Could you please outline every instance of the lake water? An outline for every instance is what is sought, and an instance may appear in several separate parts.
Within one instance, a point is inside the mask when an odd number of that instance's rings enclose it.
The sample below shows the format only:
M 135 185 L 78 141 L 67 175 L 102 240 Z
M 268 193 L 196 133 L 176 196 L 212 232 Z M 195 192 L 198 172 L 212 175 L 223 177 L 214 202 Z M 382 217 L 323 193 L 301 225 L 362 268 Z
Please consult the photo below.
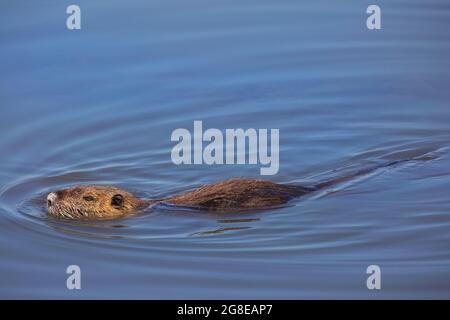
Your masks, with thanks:
M 367 1 L 273 1 L 263 0 L 75 1 L 15 0 L 0 3 L 0 245 L 0 298 L 375 298 L 450 298 L 450 5 L 447 0 L 373 1 L 382 9 L 382 30 L 366 29 Z M 161 206 L 123 220 L 85 223 L 59 221 L 46 216 L 46 193 L 78 184 L 114 184 L 148 198 L 170 195 L 223 179 L 242 176 L 260 178 L 258 165 L 174 165 L 171 160 L 171 134 L 177 127 L 192 130 L 194 120 L 202 120 L 205 128 L 280 128 L 280 169 L 277 175 L 265 177 L 277 182 L 308 184 L 369 166 L 426 155 L 427 161 L 408 161 L 294 201 L 287 207 L 262 211 L 212 214 Z M 82 30 L 69 31 L 66 27 L 66 7 L 74 2 L 82 9 Z M 82 290 L 66 289 L 66 267 L 75 264 L 82 268 Z M 373 264 L 381 267 L 382 290 L 368 290 L 366 268 Z

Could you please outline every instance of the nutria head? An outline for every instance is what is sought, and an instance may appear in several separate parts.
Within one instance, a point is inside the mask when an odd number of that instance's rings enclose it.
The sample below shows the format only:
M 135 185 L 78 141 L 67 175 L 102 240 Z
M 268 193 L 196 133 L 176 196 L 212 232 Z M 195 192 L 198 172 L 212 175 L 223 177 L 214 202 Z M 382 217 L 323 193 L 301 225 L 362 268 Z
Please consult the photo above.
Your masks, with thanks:
M 107 219 L 119 218 L 134 213 L 142 207 L 146 205 L 147 201 L 139 199 L 130 193 L 118 188 L 110 186 L 77 186 L 77 187 L 65 189 L 49 193 L 47 197 L 47 204 L 48 214 L 55 217 L 80 220 Z

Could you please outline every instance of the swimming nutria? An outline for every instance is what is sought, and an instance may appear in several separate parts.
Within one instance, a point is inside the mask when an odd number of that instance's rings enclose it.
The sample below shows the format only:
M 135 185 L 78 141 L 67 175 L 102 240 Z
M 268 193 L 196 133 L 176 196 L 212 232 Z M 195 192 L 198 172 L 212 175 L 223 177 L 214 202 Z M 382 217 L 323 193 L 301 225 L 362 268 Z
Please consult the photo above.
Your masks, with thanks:
M 199 209 L 226 211 L 246 209 L 260 209 L 278 206 L 286 203 L 293 198 L 347 181 L 356 177 L 366 175 L 378 169 L 389 167 L 405 161 L 416 160 L 428 160 L 433 158 L 423 156 L 410 159 L 392 161 L 386 164 L 360 170 L 355 173 L 331 179 L 310 187 L 280 184 L 265 180 L 238 178 L 226 180 L 218 183 L 209 184 L 181 194 L 162 199 L 145 200 L 137 198 L 132 194 L 119 188 L 111 186 L 96 186 L 92 185 L 75 187 L 49 193 L 47 197 L 47 206 L 49 215 L 56 217 L 83 220 L 90 220 L 113 219 L 127 216 L 137 212 L 142 208 L 157 203 L 163 202 L 176 205 L 195 207 Z
M 259 209 L 277 206 L 285 203 L 294 198 L 314 190 L 314 188 L 280 184 L 265 180 L 239 178 L 226 180 L 218 183 L 206 185 L 190 191 L 164 199 L 148 200 L 139 199 L 132 194 L 119 188 L 111 186 L 79 186 L 49 193 L 47 197 L 47 204 L 48 212 L 51 216 L 64 218 L 84 220 L 109 219 L 124 217 L 137 212 L 141 209 L 152 204 L 163 202 L 176 205 L 191 206 L 202 209 L 226 211 L 236 209 Z

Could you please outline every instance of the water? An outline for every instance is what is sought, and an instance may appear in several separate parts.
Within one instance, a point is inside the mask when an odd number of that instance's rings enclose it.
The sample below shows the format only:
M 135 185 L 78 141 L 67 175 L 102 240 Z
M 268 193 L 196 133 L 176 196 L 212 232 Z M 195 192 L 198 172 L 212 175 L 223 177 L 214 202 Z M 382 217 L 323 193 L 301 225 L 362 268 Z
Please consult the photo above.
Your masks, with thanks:
M 449 33 L 450 7 L 446 0 L 418 1 L 376 1 L 382 10 L 382 31 L 370 31 L 365 27 L 366 1 L 216 1 L 197 0 L 145 1 L 75 1 L 82 9 L 82 31 L 68 31 L 65 27 L 67 1 L 17 1 L 0 2 L 0 127 L 0 298 L 450 298 L 450 169 L 450 90 L 450 37 Z M 171 132 L 178 127 L 192 129 L 194 120 L 202 120 L 205 128 L 280 128 L 280 172 L 269 179 L 279 182 L 309 183 L 372 165 L 424 155 L 430 160 L 402 163 L 290 203 L 285 208 L 255 212 L 216 215 L 162 206 L 128 219 L 107 222 L 73 223 L 51 219 L 45 215 L 45 196 L 49 191 L 79 184 L 115 184 L 146 198 L 164 196 L 230 177 L 259 177 L 259 166 L 238 165 L 210 166 L 175 166 L 170 160 Z M 382 269 L 382 291 L 369 291 L 366 287 L 366 268 L 373 263 Z M 73 263 L 82 269 L 82 290 L 66 290 L 66 268 Z

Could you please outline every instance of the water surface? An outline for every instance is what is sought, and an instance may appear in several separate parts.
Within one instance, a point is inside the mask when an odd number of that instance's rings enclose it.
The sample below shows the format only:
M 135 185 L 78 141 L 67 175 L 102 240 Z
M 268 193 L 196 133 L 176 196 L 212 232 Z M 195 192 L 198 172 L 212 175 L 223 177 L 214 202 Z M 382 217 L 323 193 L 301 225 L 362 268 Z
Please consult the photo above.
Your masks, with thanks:
M 366 1 L 279 1 L 189 0 L 75 1 L 82 8 L 82 31 L 68 31 L 65 26 L 67 1 L 17 1 L 0 2 L 0 128 L 0 298 L 450 298 L 450 109 L 449 105 L 450 61 L 450 6 L 446 0 L 416 1 L 376 1 L 382 9 L 382 30 L 370 31 L 365 27 Z M 295 201 L 280 209 L 219 215 L 160 206 L 133 218 L 114 221 L 83 223 L 58 221 L 45 216 L 45 197 L 49 191 L 80 184 L 115 184 L 146 198 L 165 196 L 230 177 L 259 177 L 259 166 L 174 165 L 170 158 L 172 131 L 177 128 L 192 129 L 194 120 L 202 120 L 205 128 L 280 128 L 280 172 L 269 179 L 278 182 L 308 184 L 372 165 L 426 155 L 430 160 L 406 162 Z M 369 291 L 366 287 L 366 268 L 373 263 L 382 268 L 382 291 Z M 74 263 L 82 269 L 82 290 L 67 290 L 65 269 Z

